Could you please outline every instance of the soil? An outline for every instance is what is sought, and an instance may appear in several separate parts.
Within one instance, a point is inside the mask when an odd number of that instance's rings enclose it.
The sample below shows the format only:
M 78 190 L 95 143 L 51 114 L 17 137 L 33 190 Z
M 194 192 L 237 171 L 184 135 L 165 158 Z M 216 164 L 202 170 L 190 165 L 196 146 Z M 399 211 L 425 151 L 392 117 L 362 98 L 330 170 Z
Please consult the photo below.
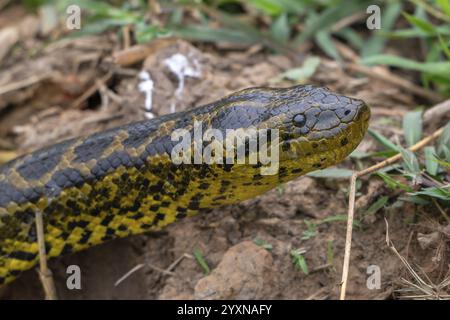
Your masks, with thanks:
M 346 216 L 349 180 L 302 177 L 256 198 L 242 203 L 221 208 L 171 225 L 161 232 L 140 235 L 107 243 L 82 252 L 49 261 L 60 299 L 73 299 L 338 299 L 346 229 L 346 219 L 323 220 L 328 217 Z M 119 65 L 113 58 L 119 41 L 113 36 L 90 37 L 60 41 L 42 48 L 34 57 L 19 54 L 36 45 L 32 31 L 19 52 L 12 54 L 3 62 L 0 77 L 0 88 L 11 82 L 19 83 L 31 78 L 36 82 L 0 95 L 0 147 L 13 149 L 17 155 L 72 137 L 86 134 L 132 121 L 145 119 L 144 94 L 138 90 L 138 74 L 142 69 L 149 72 L 155 84 L 152 112 L 157 116 L 171 112 L 171 104 L 178 111 L 207 103 L 239 89 L 255 86 L 288 86 L 294 83 L 284 80 L 275 82 L 280 73 L 299 66 L 285 56 L 269 53 L 259 46 L 244 49 L 230 46 L 225 49 L 170 39 L 147 46 L 145 59 L 129 65 Z M 403 264 L 386 243 L 386 221 L 389 227 L 389 236 L 399 253 L 410 262 L 421 267 L 435 282 L 442 278 L 442 269 L 448 261 L 448 240 L 439 231 L 430 245 L 422 249 L 418 236 L 427 236 L 438 230 L 434 221 L 440 215 L 434 207 L 420 207 L 398 200 L 399 193 L 389 189 L 377 177 L 362 178 L 357 197 L 357 218 L 359 223 L 354 230 L 347 297 L 351 299 L 386 299 L 402 297 L 400 277 L 409 277 Z M 423 101 L 398 87 L 354 73 L 349 73 L 337 62 L 321 57 L 321 64 L 308 83 L 327 87 L 343 94 L 363 99 L 372 107 L 371 127 L 391 138 L 400 136 L 402 115 Z M 2 299 L 42 299 L 44 295 L 36 270 L 29 270 L 4 290 Z M 201 77 L 187 77 L 181 96 L 175 96 L 179 81 L 163 62 L 175 53 L 180 53 L 201 66 Z M 69 290 L 66 285 L 68 265 L 78 265 L 81 269 L 82 290 Z M 379 288 L 368 287 L 368 266 L 379 266 L 381 281 Z M 389 197 L 388 205 L 372 215 L 364 216 L 365 210 L 380 197 L 385 195 Z M 354 169 L 370 166 L 370 162 L 346 159 L 339 167 Z M 308 268 L 308 274 L 293 263 L 293 250 L 301 251 Z M 378 145 L 367 136 L 358 148 L 362 151 L 375 151 Z M 193 256 L 194 251 L 200 251 L 210 270 L 209 275 Z M 139 267 L 116 286 L 115 283 L 135 267 Z M 91 96 L 82 96 L 93 88 Z

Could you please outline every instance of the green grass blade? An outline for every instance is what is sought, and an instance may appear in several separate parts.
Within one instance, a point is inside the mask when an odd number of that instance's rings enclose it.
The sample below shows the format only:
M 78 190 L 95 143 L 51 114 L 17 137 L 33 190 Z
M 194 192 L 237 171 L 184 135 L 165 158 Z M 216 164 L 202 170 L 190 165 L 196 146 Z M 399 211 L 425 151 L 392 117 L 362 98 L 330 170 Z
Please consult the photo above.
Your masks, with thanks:
M 420 172 L 420 168 L 418 160 L 414 153 L 407 149 L 401 148 L 401 152 L 404 163 L 404 169 L 409 173 L 413 175 L 418 175 Z
M 290 28 L 287 17 L 287 14 L 281 14 L 273 23 L 271 27 L 271 34 L 273 38 L 283 43 L 287 43 L 289 39 L 290 32 Z
M 425 162 L 426 171 L 431 175 L 434 176 L 438 173 L 439 164 L 437 161 L 436 155 L 436 150 L 433 146 L 429 146 L 424 148 Z
M 385 206 L 389 199 L 389 197 L 385 196 L 383 196 L 379 198 L 362 214 L 365 216 L 374 214 L 378 211 Z
M 320 58 L 313 56 L 309 56 L 311 57 L 306 58 L 301 67 L 288 70 L 275 78 L 270 80 L 271 83 L 275 83 L 279 82 L 284 79 L 287 79 L 299 83 L 301 83 L 307 80 L 316 72 L 317 68 L 320 64 Z
M 339 62 L 342 61 L 342 60 L 335 45 L 329 32 L 322 30 L 317 33 L 315 37 L 315 40 L 317 44 L 324 52 L 326 54 L 333 59 Z
M 329 168 L 321 170 L 320 170 L 308 173 L 307 176 L 317 178 L 332 178 L 337 179 L 342 178 L 346 178 L 350 177 L 353 173 L 353 171 L 348 169 L 336 168 Z
M 425 20 L 411 15 L 403 11 L 402 15 L 407 19 L 410 24 L 422 30 L 423 32 L 431 34 L 435 34 L 436 33 L 436 29 L 435 28 L 432 24 Z
M 385 54 L 380 54 L 382 55 L 377 55 L 368 57 L 363 59 L 362 62 L 367 65 L 375 65 L 379 64 L 388 65 L 405 69 L 419 71 L 425 73 L 434 75 L 442 77 L 443 79 L 450 80 L 450 61 L 440 62 L 429 62 L 423 63 L 419 62 L 409 59 L 397 56 Z
M 403 118 L 403 129 L 406 141 L 408 146 L 412 146 L 420 140 L 422 136 L 422 111 L 413 111 L 407 113 Z
M 203 256 L 199 248 L 195 248 L 193 251 L 193 255 L 198 264 L 201 266 L 206 276 L 207 275 L 210 273 L 210 268 Z
M 382 145 L 389 149 L 393 151 L 400 152 L 400 147 L 395 144 L 381 134 L 377 132 L 370 129 L 368 131 L 369 135 Z

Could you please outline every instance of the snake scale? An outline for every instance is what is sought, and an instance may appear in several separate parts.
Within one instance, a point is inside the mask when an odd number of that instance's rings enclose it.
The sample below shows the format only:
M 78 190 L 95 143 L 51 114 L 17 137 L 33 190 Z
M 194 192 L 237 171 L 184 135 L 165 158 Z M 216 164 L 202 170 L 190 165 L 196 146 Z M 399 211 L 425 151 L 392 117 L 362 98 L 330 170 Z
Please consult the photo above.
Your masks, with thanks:
M 82 250 L 113 239 L 159 229 L 173 222 L 206 210 L 251 198 L 308 172 L 339 163 L 359 144 L 367 130 L 370 110 L 363 101 L 339 95 L 326 88 L 303 85 L 289 88 L 250 88 L 235 93 L 215 102 L 193 109 L 127 125 L 53 145 L 16 159 L 0 167 L 0 285 L 10 282 L 22 272 L 33 267 L 39 259 L 35 219 L 35 212 L 41 210 L 44 221 L 45 241 L 48 257 L 55 257 Z M 221 130 L 253 127 L 279 130 L 279 171 L 273 175 L 261 175 L 260 164 L 174 164 L 170 156 L 176 142 L 171 140 L 171 131 L 181 128 L 192 131 L 194 121 L 202 121 L 203 129 L 212 128 Z

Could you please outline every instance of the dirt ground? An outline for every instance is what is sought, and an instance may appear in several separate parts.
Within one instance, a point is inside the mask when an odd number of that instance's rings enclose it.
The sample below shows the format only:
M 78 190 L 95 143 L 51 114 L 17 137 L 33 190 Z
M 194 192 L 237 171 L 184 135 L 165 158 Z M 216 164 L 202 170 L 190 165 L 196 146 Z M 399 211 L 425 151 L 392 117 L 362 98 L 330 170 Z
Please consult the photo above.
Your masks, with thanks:
M 66 299 L 338 299 L 345 239 L 346 220 L 322 221 L 328 217 L 347 214 L 348 179 L 322 179 L 302 177 L 255 199 L 209 212 L 171 225 L 163 231 L 114 241 L 82 252 L 50 261 L 59 298 Z M 140 70 L 149 71 L 155 84 L 152 112 L 157 116 L 170 113 L 172 104 L 177 111 L 201 105 L 243 88 L 255 86 L 291 86 L 293 82 L 276 80 L 280 74 L 299 65 L 288 57 L 268 52 L 259 46 L 246 48 L 192 44 L 181 40 L 170 39 L 154 42 L 143 49 L 144 53 L 135 60 L 125 61 L 117 54 L 119 42 L 113 35 L 64 40 L 45 45 L 33 37 L 33 30 L 28 29 L 21 48 L 11 53 L 1 66 L 0 89 L 12 83 L 18 86 L 0 95 L 0 148 L 14 150 L 18 155 L 66 139 L 145 118 L 143 109 L 145 97 L 138 89 Z M 443 231 L 426 249 L 417 238 L 434 234 L 437 229 L 435 221 L 439 214 L 434 207 L 420 207 L 398 200 L 399 194 L 389 189 L 376 176 L 362 179 L 357 195 L 357 217 L 362 219 L 354 231 L 347 297 L 351 299 L 386 299 L 402 297 L 400 277 L 411 278 L 401 261 L 386 244 L 386 220 L 389 226 L 389 235 L 398 252 L 411 263 L 421 267 L 436 284 L 441 280 L 448 261 L 449 247 Z M 372 108 L 371 128 L 391 138 L 400 136 L 402 115 L 420 104 L 431 105 L 432 103 L 379 79 L 353 71 L 334 61 L 321 57 L 320 65 L 308 83 L 327 87 L 340 93 L 365 100 Z M 2 299 L 43 299 L 43 291 L 36 270 L 30 270 L 4 290 Z M 200 66 L 201 76 L 187 78 L 181 95 L 177 97 L 178 80 L 163 62 L 175 53 L 180 53 Z M 68 290 L 66 286 L 66 267 L 74 264 L 80 266 L 82 273 L 82 290 Z M 389 196 L 388 205 L 374 214 L 362 218 L 361 214 L 380 196 Z M 372 265 L 380 267 L 381 288 L 369 289 L 367 268 Z M 295 266 L 290 252 L 294 249 L 302 251 L 309 270 L 308 275 Z M 194 249 L 199 249 L 212 271 L 208 276 L 192 255 Z M 356 169 L 369 166 L 372 162 L 348 159 L 338 167 Z M 377 150 L 377 144 L 367 136 L 357 149 L 368 152 Z M 115 282 L 138 265 L 137 270 L 115 287 Z M 36 55 L 24 56 L 23 52 L 37 47 Z M 315 225 L 315 234 L 309 237 L 311 226 Z M 429 131 L 438 124 L 434 123 L 425 128 Z M 347 52 L 347 59 L 351 60 L 351 52 Z M 18 22 L 31 17 L 21 17 Z

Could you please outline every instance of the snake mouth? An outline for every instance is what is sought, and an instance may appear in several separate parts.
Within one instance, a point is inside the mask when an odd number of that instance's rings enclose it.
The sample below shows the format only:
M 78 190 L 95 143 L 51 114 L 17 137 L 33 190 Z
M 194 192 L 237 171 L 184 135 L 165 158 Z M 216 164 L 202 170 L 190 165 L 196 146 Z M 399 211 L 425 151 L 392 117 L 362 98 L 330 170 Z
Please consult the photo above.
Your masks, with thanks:
M 330 150 L 335 156 L 335 163 L 339 162 L 349 155 L 362 141 L 367 131 L 369 124 L 371 113 L 369 106 L 362 100 L 358 100 L 359 103 L 356 114 L 353 120 L 345 125 L 341 133 L 337 135 L 330 140 L 330 144 L 331 146 Z
M 365 134 L 368 128 L 370 119 L 371 113 L 369 106 L 363 101 L 359 100 L 361 104 L 360 105 L 357 110 L 357 114 L 354 121 L 353 120 L 353 125 L 358 128 L 359 126 L 361 139 L 358 143 L 361 141 Z

